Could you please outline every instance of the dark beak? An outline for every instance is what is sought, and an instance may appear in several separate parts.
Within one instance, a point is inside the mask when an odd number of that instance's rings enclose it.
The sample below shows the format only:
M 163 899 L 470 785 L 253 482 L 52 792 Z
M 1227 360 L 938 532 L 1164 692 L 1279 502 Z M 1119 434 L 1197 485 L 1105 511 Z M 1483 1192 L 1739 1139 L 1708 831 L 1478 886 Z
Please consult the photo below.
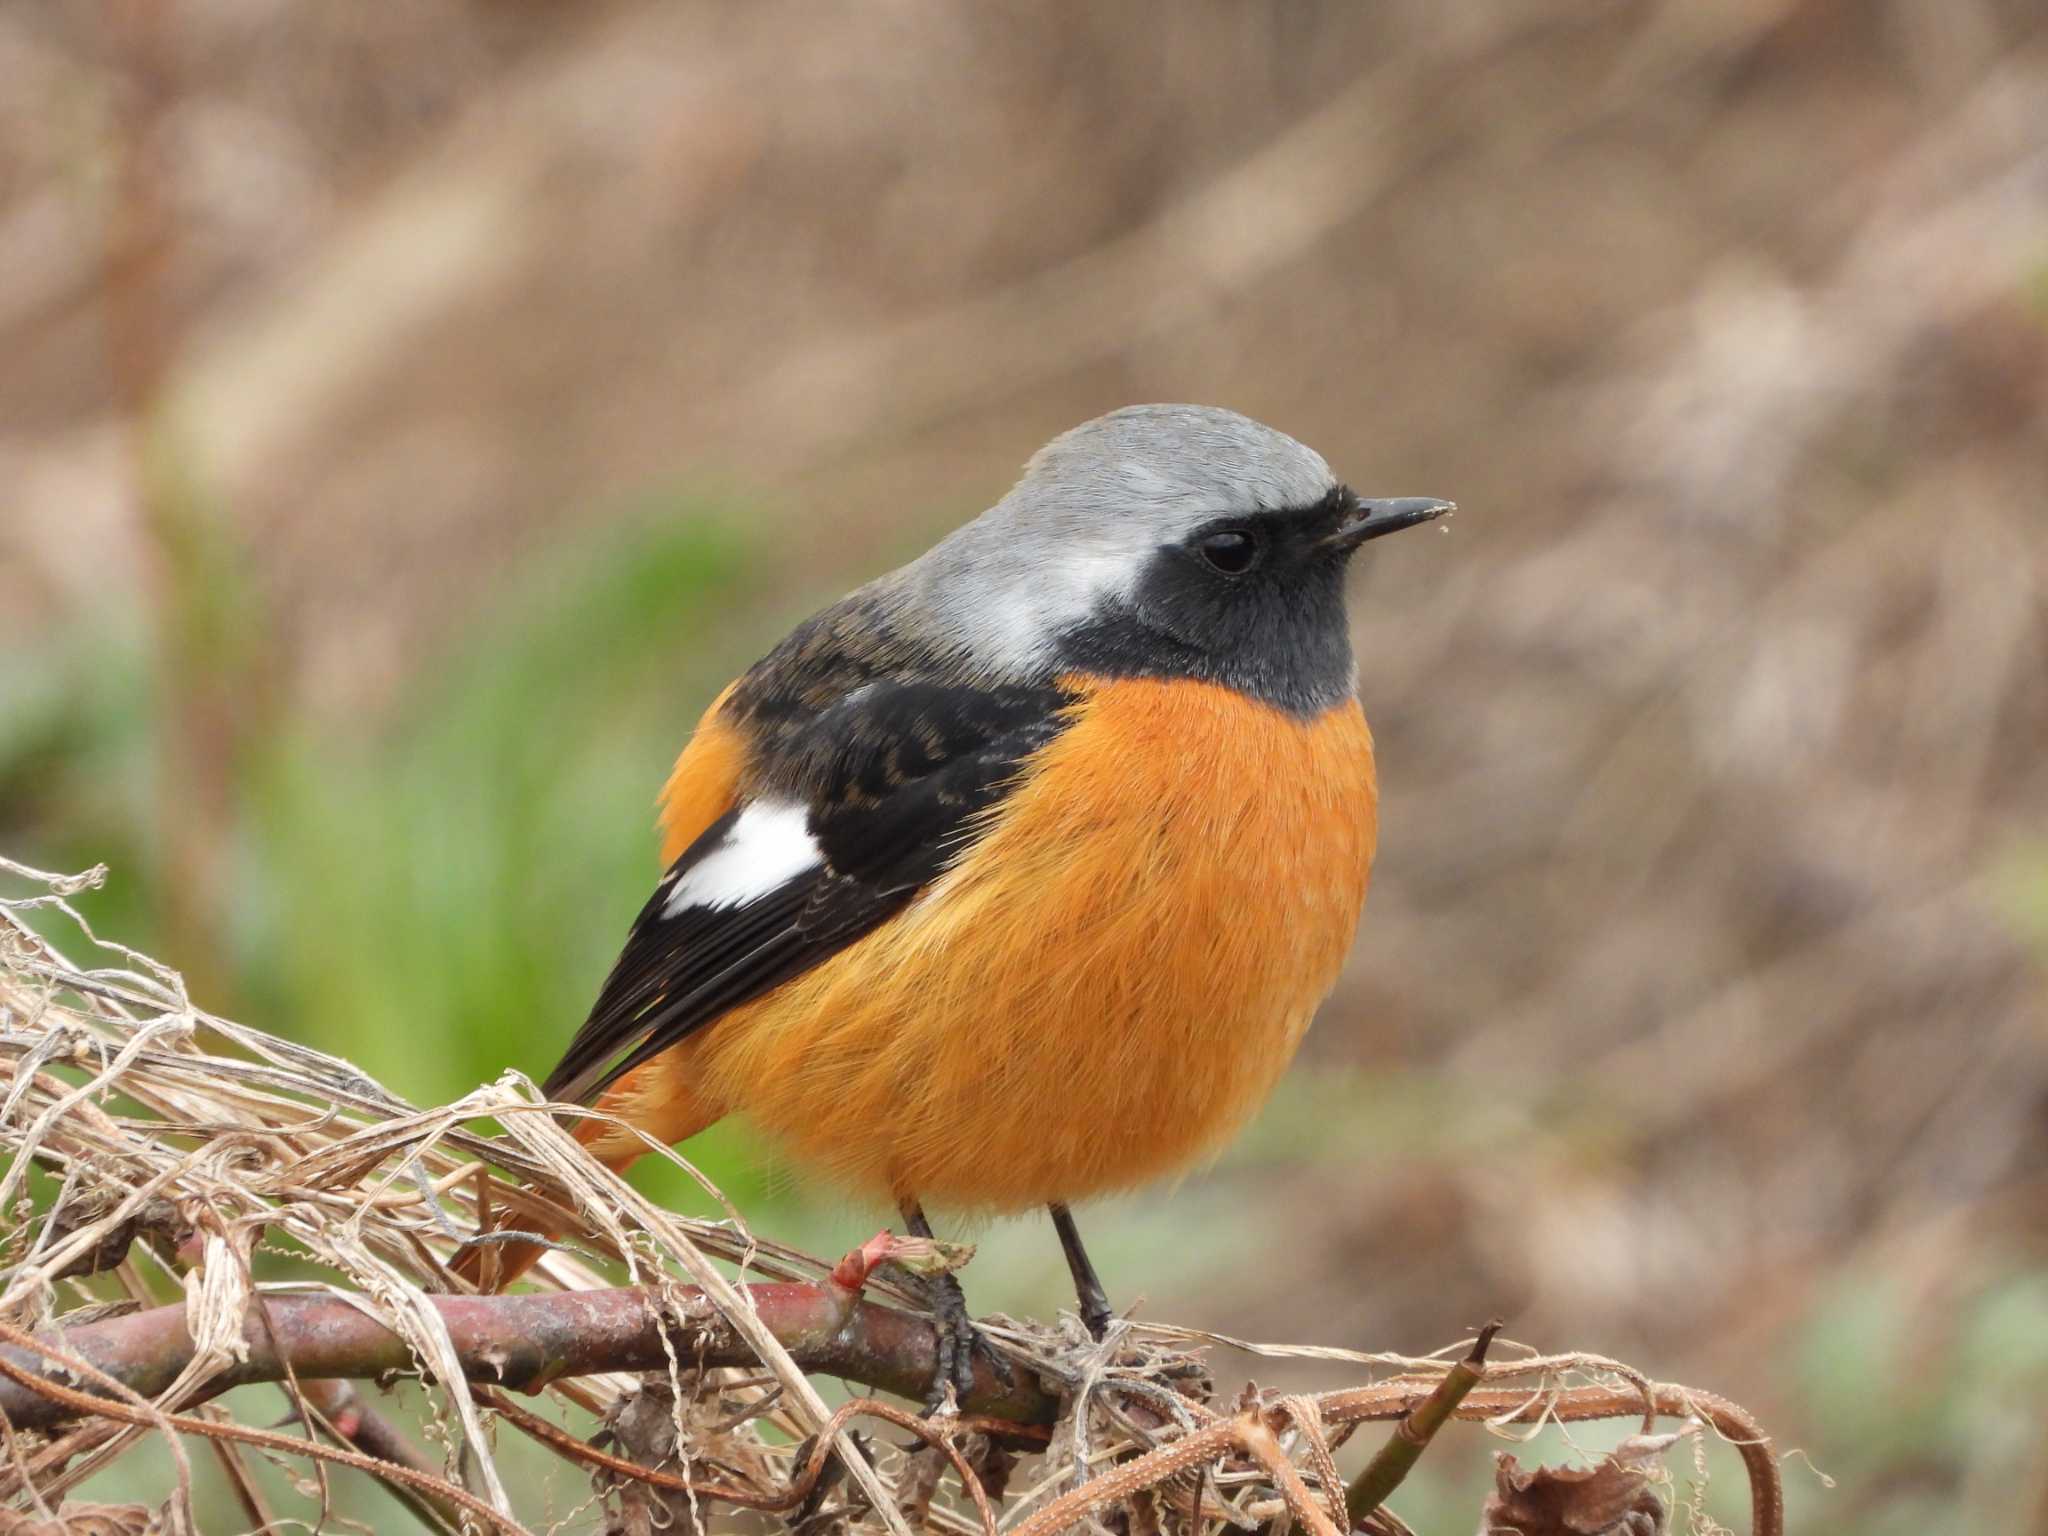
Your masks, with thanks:
M 1455 503 L 1436 498 L 1410 498 L 1359 500 L 1355 511 L 1336 532 L 1323 541 L 1324 547 L 1349 551 L 1372 539 L 1434 520 L 1457 509 Z

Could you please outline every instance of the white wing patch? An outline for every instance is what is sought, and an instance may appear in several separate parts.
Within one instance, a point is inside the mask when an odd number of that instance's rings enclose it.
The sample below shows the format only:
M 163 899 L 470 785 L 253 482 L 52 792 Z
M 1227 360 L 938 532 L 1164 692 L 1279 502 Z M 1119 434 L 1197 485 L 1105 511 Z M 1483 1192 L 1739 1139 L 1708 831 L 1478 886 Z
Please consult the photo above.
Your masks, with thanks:
M 796 876 L 824 863 L 823 854 L 807 829 L 807 811 L 802 805 L 764 802 L 748 805 L 720 842 L 677 880 L 664 905 L 663 916 L 671 918 L 692 907 L 733 908 L 757 899 Z

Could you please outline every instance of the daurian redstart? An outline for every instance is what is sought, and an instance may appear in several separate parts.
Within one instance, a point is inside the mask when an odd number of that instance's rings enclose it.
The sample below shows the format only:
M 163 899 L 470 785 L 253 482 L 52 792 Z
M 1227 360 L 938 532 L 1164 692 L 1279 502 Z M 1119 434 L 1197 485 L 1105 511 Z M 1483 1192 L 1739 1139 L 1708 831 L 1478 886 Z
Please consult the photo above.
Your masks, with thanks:
M 544 1086 L 551 1099 L 592 1103 L 665 1143 L 679 1140 L 741 1112 L 800 1164 L 896 1203 L 914 1231 L 928 1234 L 922 1202 L 989 1212 L 1048 1206 L 1072 1269 L 1084 1322 L 1100 1338 L 1111 1312 L 1068 1212 L 1068 1202 L 1141 1183 L 1210 1152 L 1263 1103 L 1337 976 L 1362 910 L 1377 833 L 1374 749 L 1357 697 L 1344 594 L 1346 564 L 1361 544 L 1452 510 L 1438 499 L 1361 500 L 1299 441 L 1223 409 L 1155 404 L 1123 409 L 1071 430 L 1037 453 L 1007 496 L 914 561 L 860 588 L 800 626 L 713 701 L 674 767 L 661 798 L 664 873 L 584 1024 Z M 935 1288 L 943 1382 L 969 1379 L 979 1338 L 950 1275 Z M 504 1284 L 539 1252 L 517 1242 L 468 1249 L 457 1269 Z M 576 1134 L 615 1169 L 646 1149 L 618 1126 L 586 1119 Z

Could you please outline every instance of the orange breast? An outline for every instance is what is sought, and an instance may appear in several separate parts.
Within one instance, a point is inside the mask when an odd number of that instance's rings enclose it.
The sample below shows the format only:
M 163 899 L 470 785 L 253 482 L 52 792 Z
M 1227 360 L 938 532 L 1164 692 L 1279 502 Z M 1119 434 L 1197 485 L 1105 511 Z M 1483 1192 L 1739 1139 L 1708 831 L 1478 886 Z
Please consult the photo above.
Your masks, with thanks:
M 632 1085 L 642 1104 L 685 1089 L 697 1112 L 743 1110 L 799 1159 L 854 1187 L 954 1206 L 1011 1209 L 1133 1185 L 1180 1167 L 1214 1147 L 1263 1102 L 1339 972 L 1364 901 L 1376 831 L 1371 738 L 1355 701 L 1306 723 L 1206 684 L 1122 680 L 1085 684 L 1075 723 L 1035 758 L 970 856 L 895 919 L 811 972 L 727 1016 Z

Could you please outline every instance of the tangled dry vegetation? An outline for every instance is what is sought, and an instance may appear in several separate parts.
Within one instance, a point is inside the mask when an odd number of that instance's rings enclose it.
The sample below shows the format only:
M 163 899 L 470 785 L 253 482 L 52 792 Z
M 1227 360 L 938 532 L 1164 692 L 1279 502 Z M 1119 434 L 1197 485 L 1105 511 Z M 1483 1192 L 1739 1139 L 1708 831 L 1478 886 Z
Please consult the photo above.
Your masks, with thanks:
M 87 930 L 67 899 L 100 876 L 55 877 L 0 861 L 31 893 L 0 901 L 0 1129 L 8 1154 L 0 1324 L 3 1532 L 197 1529 L 189 1455 L 202 1443 L 220 1460 L 252 1526 L 278 1523 L 247 1458 L 382 1478 L 429 1528 L 525 1531 L 492 1451 L 506 1435 L 528 1435 L 562 1459 L 562 1480 L 593 1495 L 554 1527 L 620 1531 L 789 1528 L 1046 1536 L 1075 1527 L 1131 1532 L 1406 1530 L 1382 1502 L 1448 1419 L 1506 1425 L 1640 1417 L 1643 1431 L 1589 1468 L 1525 1470 L 1503 1453 L 1482 1530 L 1649 1535 L 1668 1524 L 1662 1457 L 1680 1441 L 1712 1432 L 1741 1446 L 1759 1533 L 1781 1526 L 1776 1460 L 1758 1428 L 1737 1406 L 1589 1355 L 1488 1357 L 1494 1328 L 1432 1360 L 1252 1344 L 1164 1324 L 1123 1322 L 1097 1347 L 1078 1328 L 996 1319 L 990 1331 L 1023 1367 L 1006 1386 L 984 1370 L 972 1394 L 929 1419 L 869 1395 L 828 1407 L 811 1374 L 914 1398 L 934 1365 L 934 1334 L 917 1314 L 918 1273 L 960 1255 L 883 1233 L 833 1265 L 755 1237 L 737 1211 L 714 1223 L 664 1212 L 583 1154 L 524 1080 L 510 1076 L 447 1106 L 416 1110 L 343 1061 L 195 1009 L 175 972 Z M 580 1245 L 626 1273 L 621 1287 L 581 1250 L 549 1252 L 530 1295 L 463 1296 L 445 1261 L 506 1203 L 573 1209 L 591 1235 Z M 1355 1367 L 1359 1385 L 1318 1395 L 1216 1394 L 1204 1353 L 1221 1348 L 1322 1359 Z M 154 1437 L 176 1457 L 177 1487 L 162 1508 L 66 1502 L 87 1478 Z M 425 1384 L 444 1457 L 428 1457 L 353 1382 L 407 1379 Z M 76 965 L 24 921 L 36 909 L 76 922 L 101 965 Z M 1333 1453 L 1374 1420 L 1395 1428 L 1349 1483 Z M 220 1394 L 272 1382 L 283 1396 L 249 1423 Z

